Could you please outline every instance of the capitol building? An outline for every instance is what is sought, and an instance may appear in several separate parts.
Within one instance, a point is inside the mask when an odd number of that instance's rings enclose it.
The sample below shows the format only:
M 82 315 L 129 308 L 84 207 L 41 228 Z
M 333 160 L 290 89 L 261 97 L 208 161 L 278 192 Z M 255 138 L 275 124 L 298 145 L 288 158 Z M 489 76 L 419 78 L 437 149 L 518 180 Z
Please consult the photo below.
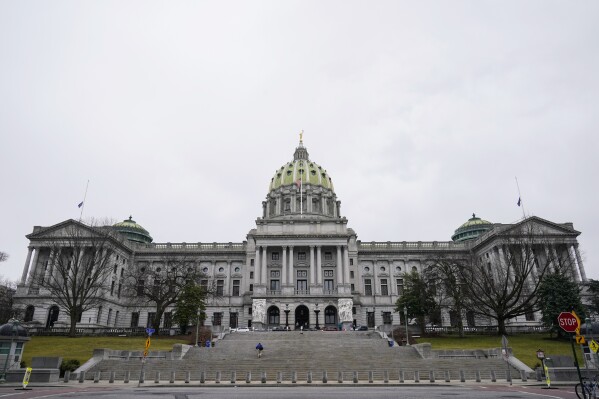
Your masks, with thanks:
M 579 283 L 587 280 L 577 241 L 578 232 L 571 223 L 556 223 L 534 216 L 513 224 L 490 223 L 474 215 L 455 230 L 455 234 L 446 241 L 396 241 L 372 242 L 359 240 L 341 210 L 341 202 L 336 195 L 332 178 L 324 167 L 311 160 L 301 139 L 292 157 L 275 171 L 270 179 L 268 192 L 261 206 L 255 227 L 248 232 L 245 241 L 222 243 L 155 243 L 148 231 L 131 218 L 108 227 L 114 231 L 111 255 L 111 275 L 100 304 L 83 312 L 77 327 L 147 327 L 155 309 L 151 303 L 133 305 L 121 292 L 127 268 L 136 267 L 157 268 L 169 258 L 185 255 L 201 273 L 215 285 L 217 295 L 207 301 L 205 324 L 217 331 L 238 327 L 269 328 L 287 325 L 291 328 L 335 326 L 347 329 L 356 324 L 387 331 L 401 324 L 394 305 L 404 289 L 404 274 L 424 271 L 433 259 L 444 256 L 458 257 L 472 255 L 501 262 L 510 244 L 501 238 L 524 225 L 535 225 L 548 241 L 534 250 L 539 258 L 568 258 L 571 278 Z M 68 326 L 69 316 L 44 287 L 39 276 L 52 273 L 56 244 L 61 238 L 61 232 L 68 228 L 89 229 L 86 225 L 74 220 L 67 220 L 48 227 L 35 226 L 28 236 L 28 253 L 15 299 L 27 322 L 42 327 Z M 457 317 L 470 327 L 488 324 L 492 321 L 468 312 L 457 315 L 443 309 L 437 322 L 445 326 L 456 325 Z M 540 325 L 540 314 L 532 313 L 510 320 L 509 325 Z M 165 311 L 160 323 L 161 329 L 174 327 L 172 306 Z

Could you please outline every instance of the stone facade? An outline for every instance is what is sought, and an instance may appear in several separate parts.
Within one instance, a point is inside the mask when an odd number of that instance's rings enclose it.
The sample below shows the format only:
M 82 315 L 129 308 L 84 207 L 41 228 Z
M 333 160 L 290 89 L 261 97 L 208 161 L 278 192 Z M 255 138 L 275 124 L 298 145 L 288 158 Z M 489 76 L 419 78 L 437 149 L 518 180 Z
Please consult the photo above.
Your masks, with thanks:
M 246 241 L 233 243 L 153 243 L 147 231 L 130 219 L 109 228 L 119 232 L 112 241 L 114 272 L 102 305 L 84 312 L 79 325 L 83 327 L 146 327 L 152 307 L 130 306 L 121 293 L 123 272 L 134 265 L 156 268 L 169 258 L 184 255 L 212 281 L 223 296 L 208 303 L 206 324 L 217 330 L 233 327 L 271 328 L 275 326 L 308 327 L 365 325 L 387 330 L 400 323 L 394 304 L 402 293 L 404 273 L 414 271 L 422 272 L 433 258 L 441 256 L 467 256 L 470 252 L 501 264 L 512 245 L 505 238 L 509 231 L 531 225 L 546 238 L 543 245 L 529 248 L 540 258 L 568 258 L 573 280 L 585 282 L 586 278 L 576 239 L 579 234 L 570 223 L 557 224 L 537 217 L 530 217 L 516 224 L 493 224 L 474 217 L 456 230 L 453 242 L 361 242 L 341 214 L 341 203 L 336 197 L 331 178 L 323 168 L 310 160 L 301 140 L 292 160 L 281 167 L 273 177 L 255 228 L 248 233 Z M 30 242 L 28 255 L 16 296 L 17 302 L 24 308 L 25 322 L 36 322 L 43 327 L 66 325 L 69 319 L 34 277 L 42 273 L 52 273 L 53 243 L 60 239 L 62 230 L 73 227 L 84 229 L 88 228 L 73 219 L 48 227 L 37 227 L 27 236 Z M 540 316 L 531 315 L 510 321 L 512 325 L 537 325 Z M 465 325 L 484 325 L 490 321 L 464 315 Z M 172 326 L 170 309 L 161 320 L 161 327 L 168 328 Z M 452 325 L 456 321 L 445 311 L 442 315 L 442 325 Z

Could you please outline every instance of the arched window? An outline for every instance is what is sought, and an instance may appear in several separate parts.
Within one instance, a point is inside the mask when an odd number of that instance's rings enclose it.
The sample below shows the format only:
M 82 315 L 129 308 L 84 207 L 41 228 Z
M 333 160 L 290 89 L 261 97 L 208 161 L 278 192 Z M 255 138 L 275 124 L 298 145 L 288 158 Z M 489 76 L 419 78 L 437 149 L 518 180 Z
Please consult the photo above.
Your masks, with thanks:
M 29 305 L 26 309 L 24 318 L 24 322 L 29 322 L 33 320 L 34 312 L 35 312 L 35 308 L 33 305 Z
M 268 324 L 271 325 L 279 325 L 280 323 L 280 312 L 278 308 L 274 306 L 273 306 L 269 308 L 268 313 Z

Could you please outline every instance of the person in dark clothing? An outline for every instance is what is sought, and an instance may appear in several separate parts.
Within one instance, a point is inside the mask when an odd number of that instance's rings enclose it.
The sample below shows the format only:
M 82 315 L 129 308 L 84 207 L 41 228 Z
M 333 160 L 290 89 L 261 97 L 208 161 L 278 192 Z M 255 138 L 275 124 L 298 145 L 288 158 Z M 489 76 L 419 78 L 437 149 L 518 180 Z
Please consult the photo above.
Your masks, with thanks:
M 256 346 L 256 350 L 258 351 L 258 358 L 261 358 L 261 356 L 263 349 L 264 349 L 262 344 L 260 343 L 259 342 Z

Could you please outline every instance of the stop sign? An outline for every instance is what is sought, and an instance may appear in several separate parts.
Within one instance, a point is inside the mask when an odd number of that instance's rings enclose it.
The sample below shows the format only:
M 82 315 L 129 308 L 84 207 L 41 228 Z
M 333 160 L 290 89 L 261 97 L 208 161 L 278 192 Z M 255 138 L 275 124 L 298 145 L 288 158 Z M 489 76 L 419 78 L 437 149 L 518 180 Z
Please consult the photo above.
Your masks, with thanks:
M 571 333 L 575 332 L 579 327 L 579 322 L 577 318 L 572 313 L 568 312 L 561 312 L 558 317 L 558 322 L 560 327 L 565 331 Z

